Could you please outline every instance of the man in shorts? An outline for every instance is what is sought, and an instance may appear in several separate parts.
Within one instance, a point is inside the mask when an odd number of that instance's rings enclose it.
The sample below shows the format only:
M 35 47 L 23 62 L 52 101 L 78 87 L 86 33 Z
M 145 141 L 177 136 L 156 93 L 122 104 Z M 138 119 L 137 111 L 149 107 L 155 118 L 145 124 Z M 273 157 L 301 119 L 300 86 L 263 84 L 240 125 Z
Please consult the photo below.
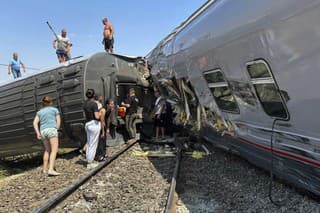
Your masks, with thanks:
M 113 34 L 114 36 L 114 30 L 113 25 L 109 22 L 107 18 L 103 18 L 102 21 L 104 25 L 103 35 L 103 39 L 102 43 L 104 46 L 105 47 L 105 51 L 109 53 L 113 53 L 113 49 L 114 39 Z
M 61 33 L 61 37 L 59 34 L 53 42 L 53 48 L 56 49 L 56 53 L 60 64 L 61 63 L 62 63 L 69 60 L 70 58 L 70 49 L 72 45 L 68 37 L 67 38 L 67 33 L 66 29 L 62 29 Z

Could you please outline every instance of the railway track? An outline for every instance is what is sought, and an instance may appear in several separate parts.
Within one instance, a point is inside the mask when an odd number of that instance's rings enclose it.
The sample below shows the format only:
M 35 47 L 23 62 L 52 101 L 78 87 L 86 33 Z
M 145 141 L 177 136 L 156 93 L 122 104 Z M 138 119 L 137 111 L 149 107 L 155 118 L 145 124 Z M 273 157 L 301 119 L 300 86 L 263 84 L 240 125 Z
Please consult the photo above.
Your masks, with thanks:
M 319 212 L 319 203 L 295 191 L 295 189 L 278 182 L 275 183 L 275 197 L 288 196 L 288 202 L 280 208 L 273 205 L 268 199 L 267 192 L 268 174 L 261 170 L 256 168 L 234 155 L 209 146 L 204 148 L 200 144 L 185 151 L 184 143 L 174 143 L 181 145 L 169 148 L 167 153 L 164 144 L 153 144 L 141 142 L 135 143 L 120 147 L 113 151 L 113 156 L 93 170 L 87 171 L 57 190 L 47 196 L 44 191 L 40 191 L 41 195 L 45 197 L 41 202 L 30 204 L 35 201 L 34 196 L 27 202 L 30 207 L 23 207 L 22 203 L 12 208 L 2 208 L 3 200 L 0 200 L 0 212 L 114 212 L 200 212 L 309 212 Z M 10 194 L 6 202 L 11 201 L 21 201 L 28 200 L 9 188 Z M 195 149 L 203 153 L 202 158 L 196 158 L 190 154 Z M 46 182 L 59 179 L 43 178 L 38 181 Z M 85 195 L 92 191 L 95 197 L 88 199 Z M 22 190 L 21 182 L 17 181 L 17 188 Z M 11 194 L 15 194 L 16 199 L 10 199 Z M 4 197 L 4 194 L 0 190 L 0 196 Z M 78 164 L 74 160 L 71 165 Z M 23 194 L 30 193 L 28 189 Z M 158 152 L 153 150 L 163 150 Z M 36 189 L 41 190 L 41 187 Z
M 179 159 L 181 155 L 180 149 L 169 153 L 163 151 L 157 152 L 156 150 L 164 148 L 164 144 L 156 145 L 142 142 L 136 145 L 134 144 L 118 152 L 109 160 L 95 169 L 84 175 L 78 180 L 70 184 L 62 191 L 53 196 L 45 203 L 32 212 L 46 212 L 50 210 L 53 212 L 71 212 L 75 211 L 88 212 L 108 212 L 127 211 L 132 212 L 137 211 L 154 212 L 162 212 L 171 208 L 172 204 L 173 193 L 175 190 L 175 179 L 177 179 Z M 96 196 L 92 200 L 88 200 L 84 195 L 88 192 L 93 192 Z M 130 163 L 123 171 L 122 167 L 126 162 Z M 148 149 L 142 150 L 151 146 L 153 150 Z M 149 152 L 148 157 L 143 154 Z M 172 146 L 170 150 L 176 150 Z M 110 187 L 104 188 L 105 184 Z M 113 199 L 103 199 L 107 197 Z M 112 163 L 116 158 L 117 160 Z
M 119 151 L 114 154 L 104 162 L 102 163 L 97 167 L 91 170 L 86 174 L 82 176 L 81 177 L 81 178 L 64 188 L 64 190 L 58 193 L 53 196 L 38 208 L 33 211 L 35 213 L 40 213 L 47 212 L 53 208 L 69 195 L 79 188 L 80 186 L 100 171 L 107 166 L 121 155 L 124 153 L 131 147 L 137 143 L 137 141 L 130 143 Z

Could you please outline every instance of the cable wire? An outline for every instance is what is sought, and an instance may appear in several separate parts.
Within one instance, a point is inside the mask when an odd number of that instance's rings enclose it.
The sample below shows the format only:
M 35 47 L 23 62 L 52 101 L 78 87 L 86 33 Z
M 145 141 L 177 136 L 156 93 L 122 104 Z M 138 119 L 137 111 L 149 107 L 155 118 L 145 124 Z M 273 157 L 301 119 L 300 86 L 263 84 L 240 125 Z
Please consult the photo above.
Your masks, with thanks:
M 274 176 L 273 172 L 274 156 L 273 143 L 274 131 L 274 127 L 277 121 L 283 121 L 283 119 L 275 118 L 272 124 L 272 128 L 270 144 L 271 154 L 271 164 L 270 175 L 269 190 L 268 197 L 269 195 L 269 200 L 275 205 L 279 207 L 281 207 L 285 205 L 287 198 L 286 198 L 282 200 L 274 200 L 272 196 L 272 192 L 273 180 L 274 179 L 273 176 Z
M 31 70 L 35 70 L 39 71 L 41 69 L 37 68 L 29 67 L 24 67 L 27 69 Z M 8 64 L 0 64 L 0 66 L 4 66 L 8 67 Z

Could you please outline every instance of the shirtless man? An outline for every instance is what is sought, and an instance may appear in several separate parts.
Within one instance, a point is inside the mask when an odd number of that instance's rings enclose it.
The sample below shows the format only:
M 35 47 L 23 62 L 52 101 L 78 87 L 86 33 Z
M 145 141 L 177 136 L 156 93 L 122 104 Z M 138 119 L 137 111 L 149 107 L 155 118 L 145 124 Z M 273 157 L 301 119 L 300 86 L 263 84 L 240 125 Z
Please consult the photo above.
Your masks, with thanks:
M 110 22 L 109 23 L 107 18 L 103 18 L 102 21 L 104 25 L 103 38 L 104 36 L 102 43 L 104 45 L 106 52 L 113 53 L 114 36 L 113 38 L 114 30 L 113 26 Z

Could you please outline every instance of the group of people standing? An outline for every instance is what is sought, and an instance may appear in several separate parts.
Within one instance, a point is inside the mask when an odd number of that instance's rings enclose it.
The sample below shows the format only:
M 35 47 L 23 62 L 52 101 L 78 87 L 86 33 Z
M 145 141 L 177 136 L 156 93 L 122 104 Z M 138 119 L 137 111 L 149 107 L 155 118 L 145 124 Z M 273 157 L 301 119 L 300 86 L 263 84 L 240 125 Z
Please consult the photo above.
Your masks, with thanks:
M 111 113 L 115 110 L 114 101 L 110 99 L 106 101 L 104 105 L 102 105 L 103 96 L 94 93 L 96 92 L 92 89 L 88 89 L 86 93 L 87 100 L 85 102 L 83 108 L 83 113 L 85 120 L 85 129 L 87 138 L 87 142 L 85 146 L 86 158 L 88 168 L 92 168 L 97 167 L 98 163 L 94 161 L 101 161 L 105 160 L 107 156 L 106 151 L 106 136 L 114 131 L 114 127 L 111 121 Z M 121 106 L 126 108 L 126 115 L 125 119 L 126 123 L 126 128 L 128 132 L 129 136 L 129 140 L 127 142 L 136 138 L 136 130 L 134 121 L 137 116 L 137 109 L 139 105 L 139 101 L 136 97 L 134 88 L 129 90 L 129 96 L 127 100 L 121 103 Z
M 113 111 L 115 110 L 114 101 L 110 99 L 103 104 L 103 97 L 95 93 L 94 89 L 88 89 L 85 94 L 87 98 L 83 106 L 83 116 L 85 120 L 85 129 L 87 140 L 85 147 L 87 168 L 93 168 L 99 165 L 96 161 L 101 161 L 105 160 L 107 156 L 106 151 L 106 136 L 109 134 L 112 127 L 111 116 Z M 43 173 L 53 177 L 61 174 L 54 170 L 55 161 L 58 149 L 59 142 L 58 138 L 61 121 L 60 113 L 58 109 L 52 106 L 54 100 L 50 97 L 46 96 L 42 100 L 42 107 L 37 113 L 33 121 L 33 125 L 38 139 L 43 141 L 44 148 L 43 161 Z M 156 98 L 154 110 L 154 116 L 156 131 L 156 139 L 165 139 L 165 126 L 170 135 L 170 118 L 173 118 L 170 114 L 170 106 L 162 96 L 159 91 L 155 91 L 155 96 Z M 126 108 L 125 121 L 126 127 L 129 137 L 127 142 L 129 142 L 136 139 L 136 125 L 135 121 L 139 117 L 138 113 L 139 101 L 133 88 L 131 88 L 128 93 L 127 99 L 122 102 L 120 106 Z
M 106 156 L 106 137 L 110 132 L 110 121 L 111 113 L 114 109 L 114 101 L 110 99 L 106 101 L 104 105 L 102 105 L 102 96 L 95 94 L 95 91 L 92 89 L 88 89 L 86 93 L 87 100 L 85 102 L 83 106 L 83 115 L 85 119 L 85 129 L 87 137 L 87 142 L 85 146 L 86 148 L 86 155 L 87 167 L 90 168 L 96 167 L 98 164 L 93 160 L 100 161 L 105 160 Z
M 96 102 L 99 102 L 99 96 L 95 96 L 95 93 L 93 89 L 89 89 L 86 93 L 87 99 L 84 104 L 83 109 L 84 110 L 83 115 L 86 121 L 85 126 L 85 130 L 87 135 L 86 152 L 87 167 L 92 168 L 98 165 L 94 160 L 99 161 L 105 160 L 106 156 L 106 135 L 109 134 L 110 122 L 110 117 L 111 113 L 114 109 L 114 100 L 107 100 L 103 106 L 100 98 L 100 105 Z M 42 140 L 44 148 L 43 161 L 43 173 L 49 176 L 56 176 L 61 175 L 55 169 L 55 161 L 59 146 L 59 131 L 61 123 L 60 111 L 55 107 L 53 107 L 53 98 L 46 96 L 42 100 L 42 108 L 37 112 L 33 122 L 33 126 L 38 140 Z
M 56 38 L 54 39 L 52 43 L 53 47 L 56 51 L 56 53 L 59 63 L 63 63 L 71 59 L 71 48 L 73 45 L 70 40 L 67 36 L 67 32 L 66 28 L 61 30 L 61 35 L 56 35 L 55 33 Z M 103 33 L 103 38 L 102 43 L 104 46 L 105 51 L 109 53 L 113 53 L 114 39 L 114 29 L 113 25 L 109 22 L 107 18 L 102 18 L 102 22 L 104 26 Z M 26 72 L 26 68 L 25 66 L 19 58 L 18 60 L 18 53 L 14 52 L 16 53 L 13 53 L 13 57 L 10 61 L 8 67 L 8 75 L 12 74 L 14 79 L 22 77 L 21 72 L 21 68 L 19 67 L 22 67 L 23 71 Z
M 56 49 L 56 52 L 59 63 L 62 63 L 71 59 L 71 51 L 72 44 L 67 36 L 67 32 L 66 29 L 62 29 L 61 34 L 56 36 L 55 40 L 53 40 L 53 48 Z M 102 43 L 104 46 L 106 52 L 113 53 L 114 37 L 114 30 L 113 25 L 109 22 L 107 18 L 102 18 L 102 22 L 104 26 L 103 33 L 103 38 Z

